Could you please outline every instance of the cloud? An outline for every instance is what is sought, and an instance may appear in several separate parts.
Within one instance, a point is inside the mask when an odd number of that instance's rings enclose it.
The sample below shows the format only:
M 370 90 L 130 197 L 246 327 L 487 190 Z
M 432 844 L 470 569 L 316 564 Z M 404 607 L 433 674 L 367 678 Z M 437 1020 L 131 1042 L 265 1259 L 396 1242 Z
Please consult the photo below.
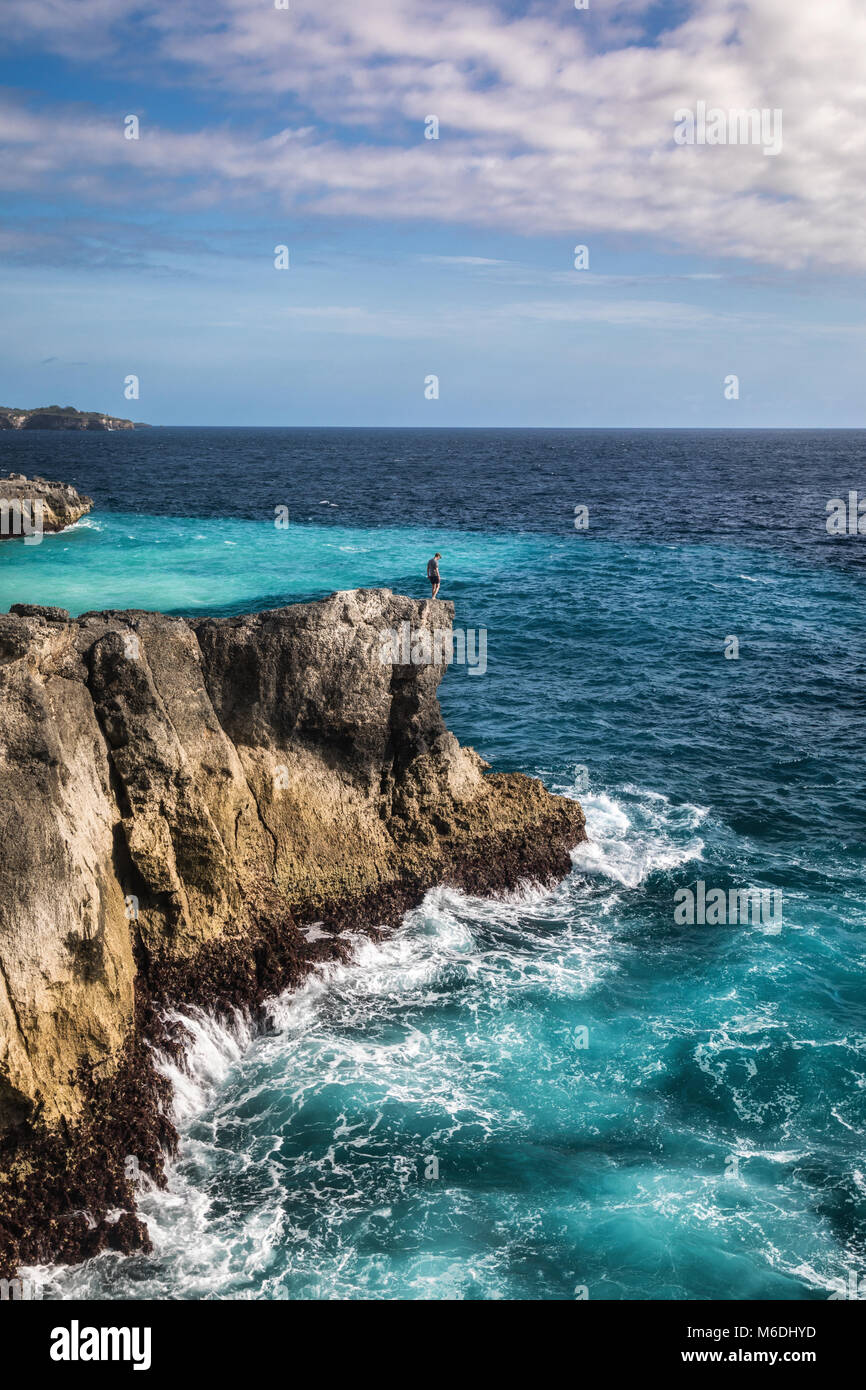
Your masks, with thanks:
M 9 193 L 67 192 L 89 202 L 121 206 L 144 196 L 161 208 L 204 208 L 227 201 L 337 217 L 427 220 L 586 240 L 614 231 L 669 247 L 786 268 L 866 266 L 864 161 L 866 157 L 866 85 L 861 77 L 866 25 L 862 0 L 829 0 L 792 6 L 788 0 L 697 0 L 669 11 L 667 29 L 657 28 L 657 6 L 632 0 L 606 6 L 604 15 L 539 4 L 517 17 L 491 4 L 382 0 L 371 6 L 348 0 L 279 12 L 258 0 L 145 0 L 132 19 L 125 0 L 80 0 L 70 3 L 7 0 L 7 33 L 92 63 L 95 54 L 110 54 L 114 72 L 141 70 L 225 99 L 226 116 L 210 128 L 174 130 L 143 115 L 140 141 L 123 141 L 121 119 L 75 108 L 41 109 L 8 99 L 0 112 L 0 130 L 9 148 L 0 184 Z M 722 108 L 782 109 L 784 150 L 773 159 L 754 146 L 675 146 L 674 112 L 702 100 Z M 440 119 L 439 140 L 424 140 L 424 120 L 433 113 Z
M 417 258 L 422 262 L 428 264 L 436 264 L 446 266 L 464 266 L 474 268 L 502 268 L 512 264 L 506 260 L 466 255 L 467 256 L 447 255 L 424 255 Z
M 527 319 L 545 323 L 558 323 L 636 327 L 655 327 L 689 329 L 715 324 L 742 323 L 742 318 L 717 314 L 698 306 L 668 301 L 646 300 L 588 301 L 582 300 L 516 302 L 500 308 L 499 315 L 511 321 Z

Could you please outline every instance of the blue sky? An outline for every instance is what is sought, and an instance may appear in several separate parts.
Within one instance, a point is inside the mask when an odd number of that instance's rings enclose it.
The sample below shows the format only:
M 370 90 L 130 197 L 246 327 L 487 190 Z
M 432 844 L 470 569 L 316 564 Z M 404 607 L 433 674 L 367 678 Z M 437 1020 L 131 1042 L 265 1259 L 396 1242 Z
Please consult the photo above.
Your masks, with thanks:
M 288 12 L 259 0 L 45 0 L 6 0 L 4 28 L 15 37 L 0 61 L 0 303 L 0 403 L 27 406 L 59 402 L 167 424 L 862 426 L 865 119 L 866 15 L 857 0 L 793 7 L 781 0 L 701 0 L 669 6 L 626 0 L 478 5 L 440 0 L 292 1 Z M 775 158 L 758 146 L 677 146 L 674 113 L 702 101 L 714 107 L 782 110 L 785 142 Z M 140 378 L 140 401 L 124 400 L 124 379 Z M 289 246 L 291 269 L 274 269 L 274 249 Z M 575 245 L 589 247 L 589 270 L 574 269 Z M 139 140 L 124 139 L 124 117 L 138 116 Z M 428 115 L 439 117 L 439 140 L 423 138 Z M 739 377 L 739 399 L 725 399 L 725 377 Z M 438 376 L 439 399 L 425 400 L 424 381 Z

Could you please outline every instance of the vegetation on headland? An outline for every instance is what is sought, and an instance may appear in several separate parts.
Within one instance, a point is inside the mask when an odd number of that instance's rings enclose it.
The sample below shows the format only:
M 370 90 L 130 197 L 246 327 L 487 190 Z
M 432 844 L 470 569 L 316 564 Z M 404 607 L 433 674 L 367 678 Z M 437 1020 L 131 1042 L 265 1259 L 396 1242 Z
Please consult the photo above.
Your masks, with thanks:
M 147 427 L 145 422 L 137 422 L 103 412 L 79 410 L 72 406 L 61 407 L 57 404 L 29 409 L 0 406 L 0 428 L 16 428 L 129 429 Z

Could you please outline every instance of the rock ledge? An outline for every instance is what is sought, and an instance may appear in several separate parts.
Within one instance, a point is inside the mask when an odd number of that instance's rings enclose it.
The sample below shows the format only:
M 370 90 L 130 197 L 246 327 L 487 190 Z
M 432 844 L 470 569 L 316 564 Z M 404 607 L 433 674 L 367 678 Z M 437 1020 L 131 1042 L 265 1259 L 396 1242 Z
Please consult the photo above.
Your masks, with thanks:
M 58 532 L 78 521 L 93 508 L 93 499 L 80 495 L 72 486 L 38 477 L 29 480 L 25 475 L 14 473 L 0 479 L 0 541 L 20 536 L 32 536 L 34 532 Z

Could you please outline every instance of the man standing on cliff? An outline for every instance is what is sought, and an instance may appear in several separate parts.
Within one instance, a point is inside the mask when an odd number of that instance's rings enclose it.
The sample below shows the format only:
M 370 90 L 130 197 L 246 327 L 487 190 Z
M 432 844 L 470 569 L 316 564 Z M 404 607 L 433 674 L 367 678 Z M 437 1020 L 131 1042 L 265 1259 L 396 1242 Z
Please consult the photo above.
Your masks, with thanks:
M 432 586 L 432 593 L 431 597 L 435 599 L 439 590 L 441 580 L 438 566 L 438 562 L 441 556 L 438 551 L 431 560 L 429 560 L 427 566 L 427 576 Z

